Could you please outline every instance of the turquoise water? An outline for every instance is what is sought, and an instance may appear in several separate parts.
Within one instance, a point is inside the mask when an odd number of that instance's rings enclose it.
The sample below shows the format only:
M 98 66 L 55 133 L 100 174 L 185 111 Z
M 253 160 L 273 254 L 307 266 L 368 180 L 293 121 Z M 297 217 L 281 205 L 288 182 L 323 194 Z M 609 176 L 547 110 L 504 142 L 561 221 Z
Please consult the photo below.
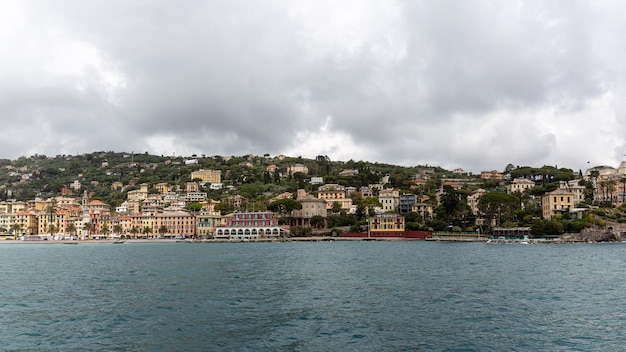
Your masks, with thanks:
M 491 351 L 530 350 L 571 351 L 618 351 L 626 347 L 626 244 L 526 245 L 490 245 L 471 243 L 395 242 L 356 242 L 197 244 L 148 244 L 144 243 L 63 245 L 59 244 L 30 245 L 0 244 L 0 350 L 17 351 L 260 351 Z

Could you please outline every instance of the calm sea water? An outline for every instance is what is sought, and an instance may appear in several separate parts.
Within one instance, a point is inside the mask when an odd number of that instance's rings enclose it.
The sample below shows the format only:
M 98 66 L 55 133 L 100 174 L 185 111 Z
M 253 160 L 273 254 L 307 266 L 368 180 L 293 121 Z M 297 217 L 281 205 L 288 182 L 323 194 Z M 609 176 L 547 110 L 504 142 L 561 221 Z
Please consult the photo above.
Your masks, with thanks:
M 0 244 L 0 350 L 17 351 L 259 351 L 512 351 L 542 350 L 557 351 L 616 351 L 626 349 L 626 244 L 526 245 L 492 245 L 469 243 L 399 242 L 335 242 L 305 243 L 161 244 L 132 243 L 63 245 L 59 244 L 32 245 Z

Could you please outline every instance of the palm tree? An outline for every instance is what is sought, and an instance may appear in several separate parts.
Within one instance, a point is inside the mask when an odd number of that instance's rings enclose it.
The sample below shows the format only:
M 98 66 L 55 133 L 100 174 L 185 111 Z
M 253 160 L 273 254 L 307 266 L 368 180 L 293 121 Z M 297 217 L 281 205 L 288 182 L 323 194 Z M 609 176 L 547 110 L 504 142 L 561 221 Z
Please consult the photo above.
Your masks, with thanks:
M 56 214 L 56 200 L 54 199 L 52 199 L 48 205 L 46 207 L 46 213 L 48 216 L 48 223 L 52 224 L 54 219 L 54 217 Z
M 58 229 L 57 228 L 54 224 L 50 224 L 48 227 L 49 232 L 51 236 L 55 236 L 54 235 Z
M 136 236 L 139 232 L 139 229 L 137 227 L 133 226 L 130 230 L 131 235 L 133 235 L 133 238 L 136 238 Z
M 168 231 L 168 230 L 167 226 L 163 225 L 159 227 L 158 231 L 161 236 L 165 235 Z
M 74 236 L 76 233 L 76 227 L 74 223 L 72 222 L 70 222 L 67 227 L 66 230 L 68 233 Z
M 17 237 L 17 233 L 21 232 L 22 228 L 22 224 L 16 223 L 15 223 L 10 226 L 10 229 L 14 236 L 14 239 L 18 238 Z
M 94 227 L 93 224 L 89 223 L 85 223 L 84 225 L 84 229 L 87 230 L 87 238 L 91 238 L 91 231 L 92 231 Z
M 123 229 L 121 225 L 114 225 L 113 228 L 113 232 L 119 234 L 123 231 Z
M 100 229 L 101 233 L 106 237 L 104 238 L 108 238 L 108 235 L 110 230 L 108 224 L 105 223 L 101 225 Z
M 152 228 L 148 226 L 147 226 L 143 228 L 142 233 L 146 235 L 146 237 L 153 232 Z

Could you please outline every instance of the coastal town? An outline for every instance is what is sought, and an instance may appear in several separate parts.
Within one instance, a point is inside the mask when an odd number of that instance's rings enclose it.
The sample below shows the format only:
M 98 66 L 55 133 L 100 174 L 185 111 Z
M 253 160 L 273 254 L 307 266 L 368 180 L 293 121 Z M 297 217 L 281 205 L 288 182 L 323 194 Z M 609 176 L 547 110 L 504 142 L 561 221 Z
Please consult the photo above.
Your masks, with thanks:
M 9 179 L 0 186 L 5 197 L 0 201 L 0 237 L 7 240 L 36 241 L 161 239 L 223 241 L 254 241 L 316 236 L 356 238 L 407 238 L 430 239 L 448 236 L 485 239 L 495 236 L 550 238 L 600 229 L 603 234 L 612 233 L 611 239 L 620 239 L 626 193 L 626 161 L 615 167 L 603 166 L 577 171 L 552 167 L 533 168 L 509 165 L 502 171 L 492 170 L 473 175 L 460 168 L 450 171 L 431 166 L 404 167 L 362 162 L 334 162 L 323 156 L 312 159 L 265 155 L 261 156 L 225 157 L 219 156 L 161 157 L 123 153 L 103 152 L 80 156 L 35 156 L 2 163 L 2 171 Z M 32 199 L 18 199 L 29 195 L 23 190 L 29 187 L 37 192 Z M 86 160 L 97 167 L 95 171 L 77 161 Z M 165 171 L 166 179 L 159 179 L 156 170 Z

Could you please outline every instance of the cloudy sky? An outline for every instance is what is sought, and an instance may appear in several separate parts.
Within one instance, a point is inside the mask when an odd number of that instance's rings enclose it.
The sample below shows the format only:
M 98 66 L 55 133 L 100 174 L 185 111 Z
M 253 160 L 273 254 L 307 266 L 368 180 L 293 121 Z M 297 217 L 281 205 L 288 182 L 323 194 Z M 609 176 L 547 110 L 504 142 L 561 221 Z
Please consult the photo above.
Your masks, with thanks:
M 145 152 L 168 155 L 207 155 L 282 154 L 307 157 L 326 154 L 333 160 L 364 160 L 408 165 L 435 165 L 450 169 L 460 167 L 473 172 L 505 168 L 506 164 L 535 166 L 552 165 L 578 170 L 597 165 L 617 166 L 626 152 L 626 3 L 622 1 L 513 1 L 275 0 L 167 0 L 5 0 L 0 3 L 0 157 L 14 159 L 20 156 L 73 154 L 97 151 Z

